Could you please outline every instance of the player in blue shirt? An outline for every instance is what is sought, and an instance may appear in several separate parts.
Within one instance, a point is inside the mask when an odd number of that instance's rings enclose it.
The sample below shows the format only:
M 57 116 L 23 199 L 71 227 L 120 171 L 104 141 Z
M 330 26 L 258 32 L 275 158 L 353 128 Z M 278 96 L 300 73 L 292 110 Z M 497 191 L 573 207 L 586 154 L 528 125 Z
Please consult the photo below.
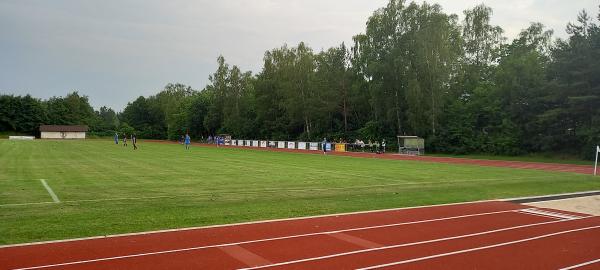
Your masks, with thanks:
M 186 133 L 185 138 L 185 146 L 186 150 L 189 149 L 191 141 L 191 139 L 188 133 L 187 135 Z
M 115 144 L 119 145 L 118 144 L 119 140 L 118 133 L 115 133 L 114 138 Z

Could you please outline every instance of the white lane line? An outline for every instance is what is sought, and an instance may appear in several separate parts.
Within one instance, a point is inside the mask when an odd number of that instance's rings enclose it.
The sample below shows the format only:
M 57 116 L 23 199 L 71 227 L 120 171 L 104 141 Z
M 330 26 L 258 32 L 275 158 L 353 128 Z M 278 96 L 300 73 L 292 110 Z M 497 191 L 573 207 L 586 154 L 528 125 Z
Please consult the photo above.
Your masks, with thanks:
M 337 233 L 374 229 L 406 225 L 440 221 L 464 218 L 512 212 L 518 213 L 518 210 L 507 210 L 501 211 L 473 214 L 433 219 L 399 223 L 355 228 L 331 231 L 320 232 L 278 237 L 244 241 L 238 242 L 200 246 L 185 248 L 159 251 L 126 255 L 93 259 L 45 265 L 13 269 L 16 270 L 38 269 L 61 266 L 81 264 L 104 261 L 138 257 L 172 253 L 221 247 L 264 242 L 289 239 L 321 235 L 325 235 Z
M 356 269 L 359 270 L 366 270 L 375 269 L 409 263 L 426 260 L 458 254 L 465 253 L 498 247 L 516 244 L 531 241 L 550 237 L 565 234 L 582 231 L 595 229 L 600 228 L 600 225 L 594 226 L 574 229 L 547 234 L 518 240 L 485 246 L 446 253 L 439 254 L 417 258 L 385 264 L 377 265 L 364 268 Z
M 559 220 L 563 220 L 563 218 L 553 217 L 555 216 L 549 216 L 538 214 L 532 213 L 521 211 L 518 212 L 520 213 L 534 216 L 541 217 L 555 219 Z
M 562 270 L 568 270 L 575 269 L 580 267 L 589 265 L 593 264 L 598 263 L 600 262 L 600 259 L 596 259 L 591 261 L 586 262 L 571 266 L 559 269 Z
M 40 180 L 42 184 L 46 189 L 47 191 L 50 195 L 55 203 L 60 203 L 60 201 L 56 194 L 53 191 L 50 186 L 46 183 L 45 179 L 40 179 Z
M 481 232 L 436 239 L 429 240 L 416 242 L 406 243 L 395 245 L 387 246 L 376 248 L 358 250 L 354 251 L 323 256 L 290 261 L 256 267 L 248 268 L 242 268 L 243 270 L 258 269 L 287 265 L 306 262 L 326 259 L 344 256 L 370 252 L 403 247 L 419 245 L 458 239 L 482 235 L 490 234 L 524 228 L 545 225 L 555 223 L 565 222 L 571 220 L 554 220 L 556 221 L 543 222 L 517 226 Z
M 550 211 L 539 209 L 532 208 L 528 209 L 524 209 L 520 211 L 529 213 L 542 215 L 552 217 L 564 219 L 572 219 L 579 218 L 579 216 L 572 215 Z

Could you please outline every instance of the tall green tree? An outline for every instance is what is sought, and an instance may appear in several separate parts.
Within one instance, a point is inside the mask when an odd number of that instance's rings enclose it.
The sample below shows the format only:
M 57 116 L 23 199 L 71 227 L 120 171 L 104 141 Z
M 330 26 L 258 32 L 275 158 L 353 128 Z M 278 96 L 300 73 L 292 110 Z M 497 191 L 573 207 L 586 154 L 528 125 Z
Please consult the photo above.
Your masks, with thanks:
M 369 83 L 374 122 L 391 128 L 386 128 L 388 135 L 403 134 L 407 132 L 423 135 L 435 134 L 439 116 L 446 99 L 444 95 L 448 90 L 449 82 L 453 75 L 460 52 L 461 37 L 456 15 L 446 15 L 439 5 L 420 4 L 413 3 L 406 5 L 404 1 L 391 0 L 386 7 L 377 11 L 368 19 L 366 33 L 355 37 L 354 62 Z M 425 130 L 420 123 L 429 122 L 429 129 Z
M 567 31 L 570 37 L 566 40 L 559 40 L 553 49 L 551 55 L 553 60 L 549 68 L 549 75 L 551 82 L 548 94 L 545 99 L 545 110 L 539 117 L 539 124 L 546 128 L 540 139 L 542 150 L 553 151 L 558 150 L 579 153 L 585 153 L 586 157 L 591 157 L 593 148 L 600 140 L 600 60 L 600 28 L 593 20 L 586 11 L 582 11 L 579 15 L 576 23 L 568 23 Z M 597 18 L 600 20 L 600 11 Z
M 102 106 L 96 113 L 97 117 L 101 120 L 98 125 L 97 128 L 98 130 L 105 131 L 112 130 L 116 130 L 119 125 L 119 121 L 116 112 L 112 109 L 105 106 Z
M 356 111 L 355 104 L 356 100 L 352 97 L 356 95 L 356 88 L 351 87 L 354 79 L 350 64 L 350 53 L 343 42 L 340 46 L 331 48 L 325 51 L 320 52 L 315 58 L 316 64 L 316 68 L 314 80 L 314 86 L 316 90 L 314 102 L 320 105 L 313 109 L 316 117 L 314 121 L 318 123 L 317 133 L 321 135 L 327 133 L 335 133 L 338 131 L 347 137 L 350 130 L 357 127 L 351 125 L 358 119 L 353 119 Z
M 88 97 L 79 95 L 79 93 L 75 91 L 66 95 L 65 97 L 53 97 L 44 103 L 46 104 L 48 119 L 48 124 L 65 125 L 88 125 L 93 129 L 100 121 L 89 102 Z
M 301 138 L 305 139 L 312 138 L 315 134 L 311 132 L 315 126 L 314 122 L 316 109 L 320 101 L 316 91 L 315 78 L 316 63 L 314 54 L 311 48 L 301 42 L 297 47 L 284 46 L 270 51 L 265 54 L 263 71 L 258 76 L 258 82 L 256 90 L 256 102 L 270 100 L 267 104 L 276 103 L 273 107 L 263 106 L 257 107 L 257 116 L 262 125 L 268 130 L 273 130 L 272 136 L 282 139 Z
M 24 133 L 35 134 L 37 131 L 39 126 L 46 123 L 47 119 L 46 111 L 41 100 L 33 98 L 29 95 L 24 96 L 0 95 L 0 131 L 7 131 Z
M 162 139 L 167 138 L 167 128 L 165 119 L 165 115 L 156 99 L 152 97 L 146 98 L 140 95 L 135 101 L 128 103 L 123 112 L 119 115 L 121 123 L 125 123 L 136 131 L 138 136 L 146 138 L 158 138 Z
M 206 87 L 204 91 L 210 101 L 209 112 L 205 115 L 204 125 L 208 130 L 210 134 L 223 133 L 227 133 L 234 136 L 249 136 L 253 135 L 254 121 L 255 120 L 252 101 L 253 97 L 253 79 L 250 72 L 242 72 L 237 66 L 229 67 L 222 55 L 217 59 L 218 67 L 214 74 L 209 77 L 211 84 Z

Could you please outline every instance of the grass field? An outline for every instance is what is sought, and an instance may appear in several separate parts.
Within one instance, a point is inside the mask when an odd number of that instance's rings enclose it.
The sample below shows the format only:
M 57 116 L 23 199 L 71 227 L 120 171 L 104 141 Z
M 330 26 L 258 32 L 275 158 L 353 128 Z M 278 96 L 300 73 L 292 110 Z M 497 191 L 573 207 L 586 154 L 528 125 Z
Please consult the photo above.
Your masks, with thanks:
M 446 157 L 464 158 L 475 159 L 498 160 L 515 161 L 532 162 L 553 163 L 569 164 L 580 165 L 593 165 L 593 161 L 586 160 L 580 159 L 571 155 L 547 154 L 533 154 L 518 156 L 502 156 L 494 155 L 476 154 L 462 155 L 440 154 L 427 154 L 431 156 Z
M 104 140 L 68 141 L 16 141 L 0 140 L 0 244 L 6 244 L 205 225 L 343 212 L 535 195 L 600 189 L 600 181 L 591 176 L 565 173 L 391 160 L 358 158 L 208 147 L 194 147 L 188 151 L 176 144 L 142 143 L 138 152 Z M 55 203 L 39 179 L 44 179 L 61 202 Z

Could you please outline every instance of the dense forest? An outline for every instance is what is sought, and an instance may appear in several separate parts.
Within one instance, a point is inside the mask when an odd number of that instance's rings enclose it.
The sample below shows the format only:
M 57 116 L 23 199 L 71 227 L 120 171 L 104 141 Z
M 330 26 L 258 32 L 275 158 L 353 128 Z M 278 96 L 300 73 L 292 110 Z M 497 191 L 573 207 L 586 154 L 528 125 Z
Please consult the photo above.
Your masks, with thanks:
M 209 77 L 210 83 L 204 89 L 196 90 L 181 84 L 169 84 L 156 95 L 138 98 L 127 105 L 121 113 L 103 106 L 97 112 L 89 105 L 88 98 L 75 92 L 65 96 L 42 100 L 27 96 L 0 95 L 0 131 L 34 133 L 40 124 L 87 124 L 96 133 L 119 131 L 136 133 L 142 138 L 173 139 L 186 132 L 196 139 L 224 132 L 238 138 L 317 141 L 323 138 L 352 140 L 358 138 L 365 140 L 385 138 L 393 142 L 396 135 L 417 135 L 426 138 L 428 150 L 451 153 L 482 153 L 514 155 L 535 152 L 561 152 L 590 157 L 594 145 L 600 142 L 600 27 L 597 23 L 600 13 L 594 18 L 584 11 L 579 14 L 576 22 L 566 24 L 567 40 L 555 39 L 552 32 L 539 23 L 532 23 L 512 41 L 507 40 L 501 27 L 491 24 L 492 9 L 482 4 L 465 11 L 461 21 L 457 15 L 445 13 L 440 5 L 392 0 L 386 6 L 374 12 L 367 22 L 365 32 L 354 36 L 352 46 L 344 44 L 317 52 L 304 43 L 293 46 L 284 45 L 265 52 L 262 70 L 257 75 L 226 63 L 224 56 L 218 56 L 216 71 Z

